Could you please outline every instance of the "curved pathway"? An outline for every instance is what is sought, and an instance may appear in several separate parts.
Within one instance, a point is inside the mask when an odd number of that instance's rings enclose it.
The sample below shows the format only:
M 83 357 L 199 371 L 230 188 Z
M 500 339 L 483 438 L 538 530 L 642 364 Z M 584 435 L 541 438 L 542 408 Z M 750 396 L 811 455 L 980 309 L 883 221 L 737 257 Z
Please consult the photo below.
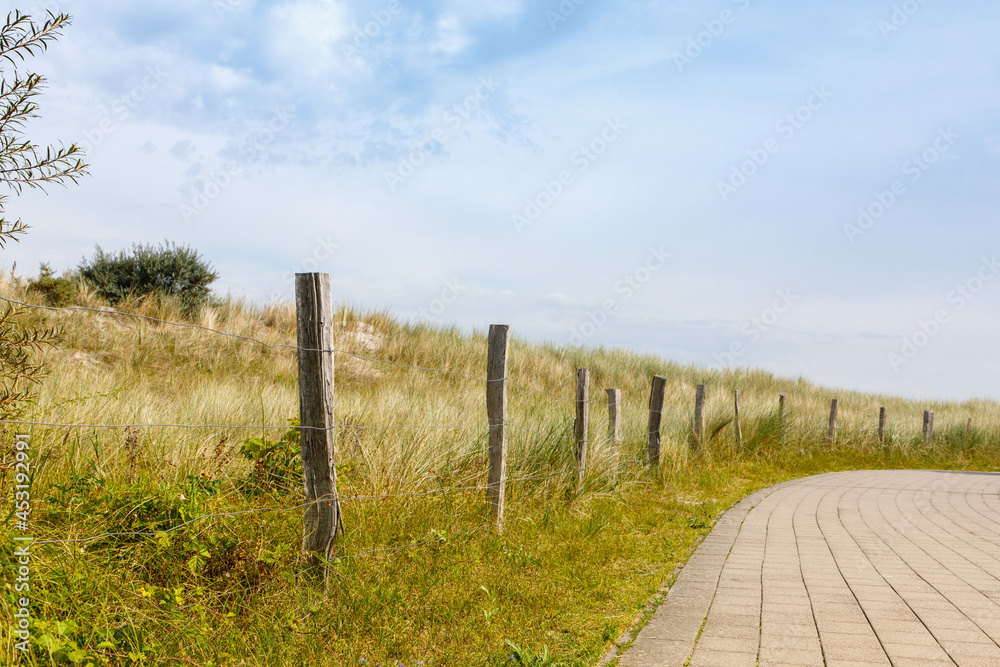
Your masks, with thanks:
M 621 667 L 816 665 L 841 666 L 1000 665 L 1000 474 L 933 471 L 855 471 L 820 475 L 784 483 L 752 494 L 725 514 L 682 569 L 665 601 L 619 663 Z

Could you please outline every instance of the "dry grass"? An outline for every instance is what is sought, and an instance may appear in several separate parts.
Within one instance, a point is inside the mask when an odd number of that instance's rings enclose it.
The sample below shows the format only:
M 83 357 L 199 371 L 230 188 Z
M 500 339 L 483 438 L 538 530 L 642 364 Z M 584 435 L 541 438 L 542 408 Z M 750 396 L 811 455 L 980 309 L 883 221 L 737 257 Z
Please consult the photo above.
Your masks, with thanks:
M 500 537 L 485 528 L 482 493 L 440 490 L 485 483 L 485 334 L 396 322 L 386 314 L 340 306 L 336 312 L 336 347 L 357 355 L 461 373 L 473 379 L 336 355 L 338 470 L 344 496 L 438 492 L 430 496 L 347 503 L 347 528 L 330 598 L 319 600 L 308 585 L 295 579 L 299 518 L 297 511 L 208 521 L 169 540 L 54 547 L 40 551 L 36 566 L 47 580 L 37 600 L 39 619 L 75 620 L 83 629 L 71 637 L 98 661 L 132 664 L 97 647 L 101 633 L 118 632 L 115 646 L 156 657 L 183 658 L 201 664 L 357 664 L 362 659 L 443 665 L 501 665 L 509 652 L 503 640 L 553 649 L 559 665 L 588 665 L 594 661 L 724 507 L 755 488 L 799 475 L 844 468 L 924 466 L 996 468 L 1000 411 L 996 402 L 926 403 L 825 388 L 756 371 L 711 371 L 618 350 L 570 349 L 513 339 L 509 375 L 522 387 L 510 387 L 510 478 L 537 478 L 511 485 L 508 530 Z M 102 313 L 39 311 L 38 322 L 63 327 L 66 340 L 46 357 L 52 374 L 42 386 L 34 421 L 75 424 L 286 425 L 298 407 L 295 351 L 195 329 Z M 39 534 L 53 538 L 100 533 L 154 506 L 196 514 L 261 507 L 294 507 L 301 491 L 247 495 L 244 485 L 252 466 L 237 453 L 243 440 L 264 434 L 260 429 L 144 427 L 130 439 L 120 430 L 36 426 L 30 432 L 39 463 L 33 489 Z M 223 300 L 201 310 L 195 323 L 275 345 L 295 345 L 294 307 Z M 577 496 L 572 473 L 573 382 L 576 367 L 590 368 L 592 448 L 586 488 Z M 648 391 L 653 374 L 667 376 L 661 471 L 652 474 L 644 465 Z M 688 449 L 695 386 L 708 385 L 709 431 L 719 430 L 696 457 Z M 609 386 L 623 390 L 625 442 L 619 460 L 606 440 L 607 412 L 601 402 Z M 130 313 L 181 322 L 181 311 L 173 302 L 151 299 L 123 306 Z M 839 440 L 832 448 L 825 440 L 829 401 L 840 398 Z M 744 443 L 737 448 L 730 419 L 733 389 L 740 389 Z M 927 447 L 920 438 L 923 409 L 935 410 L 936 443 Z M 887 449 L 875 437 L 879 405 L 889 408 L 891 430 Z M 32 298 L 10 278 L 0 281 L 0 296 Z M 787 393 L 788 419 L 783 430 L 776 418 L 778 392 Z M 81 289 L 78 305 L 106 308 L 93 294 Z M 81 478 L 70 502 L 56 487 Z M 157 599 L 175 588 L 186 604 Z M 199 496 L 192 475 L 215 490 Z M 125 625 L 142 629 L 141 638 L 123 634 Z M 395 424 L 457 428 L 384 428 Z M 971 416 L 975 428 L 968 438 L 964 427 Z

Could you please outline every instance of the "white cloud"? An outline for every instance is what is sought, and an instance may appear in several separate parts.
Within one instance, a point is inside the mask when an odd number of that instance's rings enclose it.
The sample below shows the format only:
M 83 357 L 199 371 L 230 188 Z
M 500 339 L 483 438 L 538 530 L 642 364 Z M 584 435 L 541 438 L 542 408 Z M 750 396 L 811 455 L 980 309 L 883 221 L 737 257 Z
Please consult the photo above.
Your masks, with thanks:
M 469 46 L 472 42 L 470 38 L 466 35 L 457 16 L 451 15 L 439 18 L 436 24 L 438 36 L 438 41 L 430 48 L 434 52 L 438 52 L 450 55 L 460 52 Z
M 271 16 L 275 23 L 272 46 L 275 55 L 294 67 L 296 72 L 308 75 L 323 74 L 343 62 L 336 48 L 337 41 L 348 34 L 347 6 L 333 0 L 301 0 L 296 2 L 287 2 L 272 9 Z

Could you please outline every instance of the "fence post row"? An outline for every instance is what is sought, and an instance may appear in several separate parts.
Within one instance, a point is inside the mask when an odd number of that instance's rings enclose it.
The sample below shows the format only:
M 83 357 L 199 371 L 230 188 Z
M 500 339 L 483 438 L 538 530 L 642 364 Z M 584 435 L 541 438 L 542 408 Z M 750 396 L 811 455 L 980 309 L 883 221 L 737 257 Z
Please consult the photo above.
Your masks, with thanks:
M 300 438 L 305 504 L 302 549 L 311 568 L 320 564 L 320 556 L 330 561 L 338 529 L 344 529 L 337 491 L 335 461 L 334 402 L 333 311 L 331 280 L 329 274 L 317 273 L 296 274 L 296 301 L 299 391 L 300 399 Z
M 608 396 L 609 428 L 608 426 L 608 441 L 612 448 L 612 473 L 613 477 L 617 477 L 619 468 L 620 448 L 622 440 L 621 409 L 621 393 L 620 389 L 608 388 L 606 392 Z
M 885 430 L 887 419 L 887 407 L 880 407 L 879 412 L 878 438 L 881 445 L 884 446 L 886 442 L 885 437 Z
M 836 428 L 837 416 L 839 401 L 837 398 L 833 399 L 832 398 L 829 422 L 828 433 L 828 440 L 831 444 L 835 442 L 836 436 Z
M 647 454 L 647 464 L 654 468 L 659 466 L 661 445 L 660 430 L 664 399 L 666 378 L 663 376 L 657 375 L 652 378 L 652 383 L 649 404 L 649 412 L 647 432 L 648 447 Z
M 702 444 L 704 436 L 706 419 L 705 408 L 706 385 L 700 383 L 696 388 L 694 425 L 693 434 L 690 444 L 690 449 L 694 452 L 698 452 Z
M 578 468 L 578 491 L 582 489 L 586 470 L 587 459 L 589 414 L 589 385 L 590 381 L 588 368 L 579 368 L 576 374 L 576 412 L 574 430 L 576 449 L 576 456 Z
M 502 532 L 503 522 L 506 476 L 507 436 L 507 380 L 508 364 L 507 357 L 509 342 L 509 325 L 491 325 L 489 330 L 488 347 L 486 399 L 489 428 L 489 467 L 486 497 L 494 518 L 497 530 Z
M 929 444 L 932 442 L 933 434 L 933 425 L 934 413 L 931 411 L 925 410 L 923 420 L 923 432 L 925 443 Z
M 740 390 L 736 389 L 734 392 L 734 403 L 735 425 L 736 442 L 738 447 L 742 447 L 742 433 L 740 421 Z

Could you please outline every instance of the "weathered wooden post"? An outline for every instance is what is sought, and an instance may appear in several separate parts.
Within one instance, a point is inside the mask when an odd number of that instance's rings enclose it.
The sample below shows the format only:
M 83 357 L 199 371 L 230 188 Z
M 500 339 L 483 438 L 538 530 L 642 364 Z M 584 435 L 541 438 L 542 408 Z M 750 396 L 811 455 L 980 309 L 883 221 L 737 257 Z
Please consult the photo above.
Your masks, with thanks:
M 742 448 L 742 433 L 740 421 L 740 390 L 736 389 L 734 392 L 734 406 L 736 443 L 738 448 Z
M 606 392 L 608 396 L 608 411 L 609 415 L 608 436 L 608 442 L 612 449 L 612 477 L 617 478 L 620 462 L 620 451 L 622 440 L 621 407 L 621 393 L 620 389 L 608 388 Z
M 486 400 L 489 426 L 489 465 L 486 495 L 498 532 L 503 530 L 506 472 L 507 440 L 507 381 L 508 364 L 507 357 L 509 342 L 509 325 L 491 325 L 489 330 L 488 347 Z
M 328 273 L 300 273 L 295 276 L 296 299 L 299 392 L 300 398 L 300 439 L 305 501 L 302 547 L 308 567 L 318 567 L 323 559 L 330 561 L 338 530 L 344 530 L 337 490 L 335 463 L 334 403 L 333 311 L 331 280 Z
M 785 427 L 786 409 L 786 393 L 779 393 L 779 415 L 780 425 L 783 432 Z
M 933 435 L 933 426 L 934 412 L 925 410 L 923 420 L 923 432 L 925 443 L 929 445 L 932 441 Z
M 839 400 L 835 398 L 831 403 L 831 407 L 828 432 L 828 440 L 831 444 L 835 442 L 836 436 L 836 426 Z
M 666 377 L 657 375 L 652 378 L 652 383 L 649 404 L 649 412 L 647 434 L 648 445 L 647 460 L 649 465 L 654 468 L 658 467 L 660 462 L 661 444 L 660 427 L 664 400 Z
M 574 431 L 576 446 L 576 456 L 578 468 L 578 491 L 582 490 L 586 471 L 588 448 L 589 398 L 589 371 L 585 368 L 577 369 L 576 380 L 576 414 Z
M 884 448 L 886 445 L 885 430 L 887 419 L 887 407 L 880 407 L 879 413 L 878 437 L 880 445 Z
M 693 452 L 698 452 L 702 445 L 705 432 L 706 418 L 705 408 L 706 388 L 705 384 L 699 384 L 696 388 L 694 424 L 693 437 L 690 443 L 690 447 Z

